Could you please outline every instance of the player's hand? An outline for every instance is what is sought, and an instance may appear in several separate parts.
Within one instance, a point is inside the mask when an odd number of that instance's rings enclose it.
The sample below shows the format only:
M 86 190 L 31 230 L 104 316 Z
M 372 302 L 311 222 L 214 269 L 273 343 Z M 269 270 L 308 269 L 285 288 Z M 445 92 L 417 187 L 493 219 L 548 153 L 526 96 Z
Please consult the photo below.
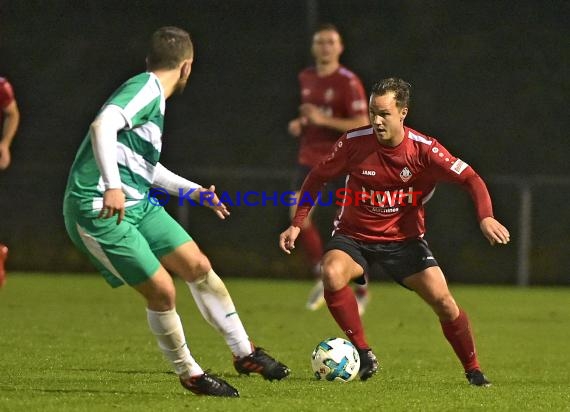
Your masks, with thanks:
M 231 214 L 230 213 L 225 204 L 222 203 L 218 197 L 215 192 L 215 186 L 211 185 L 208 189 L 204 188 L 200 188 L 193 192 L 192 195 L 193 199 L 203 206 L 208 207 L 214 211 L 217 216 L 221 219 L 224 219 Z
M 303 103 L 299 108 L 301 116 L 305 118 L 307 123 L 319 126 L 323 125 L 326 120 L 325 114 L 320 110 L 318 106 L 308 103 Z
M 124 217 L 125 213 L 125 195 L 121 189 L 109 189 L 104 192 L 103 198 L 103 206 L 97 218 L 102 218 L 106 219 L 118 215 L 117 220 L 117 224 L 120 224 Z
M 4 170 L 7 169 L 10 164 L 11 160 L 11 156 L 9 147 L 7 145 L 3 144 L 0 143 L 0 170 Z
M 510 235 L 508 230 L 500 223 L 495 219 L 491 217 L 486 217 L 480 222 L 480 226 L 481 230 L 486 238 L 487 238 L 491 245 L 500 244 L 507 244 L 510 240 Z
M 295 247 L 294 243 L 299 234 L 301 229 L 295 226 L 290 226 L 288 229 L 281 233 L 279 240 L 279 245 L 282 250 L 287 254 L 291 254 L 291 252 Z
M 301 135 L 303 126 L 302 124 L 302 120 L 300 118 L 296 118 L 296 119 L 291 120 L 288 125 L 288 133 L 295 137 L 299 137 Z

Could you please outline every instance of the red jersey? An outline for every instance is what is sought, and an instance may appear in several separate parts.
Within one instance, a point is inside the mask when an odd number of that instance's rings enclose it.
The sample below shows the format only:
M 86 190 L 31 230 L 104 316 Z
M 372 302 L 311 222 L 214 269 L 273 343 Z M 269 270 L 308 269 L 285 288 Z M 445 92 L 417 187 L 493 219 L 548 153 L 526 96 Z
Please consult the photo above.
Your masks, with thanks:
M 329 117 L 349 118 L 359 115 L 367 115 L 367 100 L 363 85 L 359 78 L 352 72 L 341 65 L 338 70 L 328 76 L 322 77 L 318 76 L 315 67 L 304 69 L 298 76 L 301 90 L 301 103 L 310 103 L 319 107 Z M 328 155 L 333 145 L 340 136 L 339 132 L 332 129 L 311 125 L 304 127 L 300 139 L 300 146 L 298 156 L 298 162 L 302 165 L 313 167 Z
M 0 76 L 0 128 L 2 127 L 3 121 L 3 113 L 4 109 L 8 107 L 14 100 L 14 95 L 13 90 L 9 82 L 4 78 Z
M 333 233 L 343 234 L 363 241 L 374 242 L 400 241 L 423 236 L 425 231 L 424 204 L 432 197 L 437 181 L 446 181 L 459 183 L 469 191 L 475 204 L 479 221 L 486 217 L 493 216 L 491 200 L 484 182 L 468 164 L 450 154 L 437 140 L 404 126 L 404 139 L 397 147 L 389 147 L 379 143 L 372 127 L 366 126 L 348 132 L 340 138 L 328 156 L 309 173 L 301 189 L 301 201 L 291 225 L 300 227 L 311 208 L 310 199 L 316 199 L 319 192 L 325 182 L 346 174 L 345 187 L 338 190 L 333 201 L 340 207 L 335 220 Z

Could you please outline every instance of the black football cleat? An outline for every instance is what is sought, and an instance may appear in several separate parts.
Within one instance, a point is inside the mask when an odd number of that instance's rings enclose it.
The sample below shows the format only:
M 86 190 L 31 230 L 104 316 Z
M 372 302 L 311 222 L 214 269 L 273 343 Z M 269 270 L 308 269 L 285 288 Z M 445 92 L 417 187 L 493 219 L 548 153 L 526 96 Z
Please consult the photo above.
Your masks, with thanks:
M 470 385 L 487 387 L 492 385 L 492 384 L 485 376 L 482 371 L 478 369 L 474 369 L 465 373 L 465 375 Z
M 359 375 L 361 380 L 365 381 L 378 372 L 379 364 L 376 357 L 373 353 L 371 349 L 357 349 L 360 359 L 360 364 Z
M 263 376 L 264 379 L 272 381 L 273 380 L 280 380 L 286 377 L 290 374 L 290 369 L 286 366 L 272 357 L 261 347 L 256 347 L 250 355 L 239 358 L 234 358 L 234 367 L 238 373 L 248 375 L 251 373 L 258 373 Z
M 183 387 L 198 395 L 216 396 L 225 397 L 239 397 L 239 393 L 237 389 L 233 387 L 224 380 L 214 375 L 204 373 L 201 375 L 184 378 L 180 376 L 180 381 Z

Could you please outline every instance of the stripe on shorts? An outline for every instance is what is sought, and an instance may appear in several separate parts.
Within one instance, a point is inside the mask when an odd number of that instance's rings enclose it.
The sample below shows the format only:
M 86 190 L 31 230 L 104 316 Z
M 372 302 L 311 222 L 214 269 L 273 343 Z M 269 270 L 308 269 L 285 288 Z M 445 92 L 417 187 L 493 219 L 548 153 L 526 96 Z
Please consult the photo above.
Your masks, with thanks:
M 104 252 L 100 245 L 95 238 L 87 233 L 82 227 L 77 224 L 77 230 L 86 248 L 110 273 L 116 277 L 125 284 L 128 284 L 121 276 Z

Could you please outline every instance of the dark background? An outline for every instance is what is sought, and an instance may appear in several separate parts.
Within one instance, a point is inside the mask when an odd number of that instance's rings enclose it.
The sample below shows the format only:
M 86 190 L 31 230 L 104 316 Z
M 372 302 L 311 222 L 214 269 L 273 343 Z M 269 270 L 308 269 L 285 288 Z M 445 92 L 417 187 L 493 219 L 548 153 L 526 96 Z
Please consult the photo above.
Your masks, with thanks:
M 13 146 L 13 165 L 0 175 L 0 241 L 10 245 L 9 270 L 76 271 L 93 269 L 66 238 L 61 215 L 61 201 L 68 169 L 91 120 L 108 95 L 125 79 L 142 71 L 149 34 L 162 25 L 176 25 L 191 31 L 197 52 L 186 94 L 168 100 L 162 162 L 174 171 L 205 185 L 211 183 L 230 193 L 249 190 L 284 191 L 290 189 L 290 172 L 295 166 L 296 142 L 286 133 L 287 122 L 297 113 L 297 72 L 310 63 L 310 36 L 315 23 L 332 22 L 341 29 L 346 47 L 342 62 L 361 76 L 367 91 L 378 79 L 398 75 L 414 86 L 408 125 L 440 139 L 449 150 L 471 164 L 488 183 L 498 218 L 510 228 L 513 241 L 508 247 L 490 248 L 481 236 L 468 195 L 457 187 L 441 186 L 427 208 L 428 241 L 451 281 L 516 282 L 520 186 L 533 181 L 531 283 L 570 283 L 570 220 L 568 80 L 570 46 L 569 1 L 305 1 L 298 0 L 100 1 L 11 1 L 0 4 L 0 74 L 9 78 L 15 89 L 23 120 Z M 222 274 L 246 276 L 309 277 L 299 256 L 283 257 L 277 249 L 277 236 L 288 224 L 287 207 L 233 207 L 231 220 L 219 222 L 211 212 L 195 207 L 185 211 L 170 203 L 169 210 L 181 218 Z M 330 224 L 330 210 L 321 210 L 318 219 L 324 227 Z M 531 179 L 536 175 L 562 177 L 551 184 Z M 499 176 L 515 176 L 514 183 L 503 184 Z

